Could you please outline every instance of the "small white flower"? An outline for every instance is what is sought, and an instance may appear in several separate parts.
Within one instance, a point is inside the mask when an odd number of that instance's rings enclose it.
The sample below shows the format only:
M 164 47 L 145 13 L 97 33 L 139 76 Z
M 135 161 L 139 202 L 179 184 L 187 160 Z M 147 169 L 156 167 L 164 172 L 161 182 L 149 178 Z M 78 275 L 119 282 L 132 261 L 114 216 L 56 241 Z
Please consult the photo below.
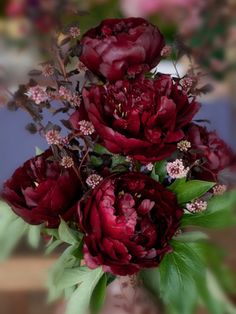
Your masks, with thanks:
M 49 145 L 60 145 L 61 143 L 62 138 L 60 134 L 57 130 L 49 130 L 46 134 L 45 136 L 46 140 Z
M 49 98 L 47 93 L 44 88 L 43 88 L 39 86 L 32 86 L 34 87 L 30 87 L 27 92 L 26 95 L 31 99 L 37 104 L 39 104 L 48 100 Z
M 71 101 L 72 97 L 72 92 L 70 90 L 63 86 L 60 86 L 59 91 L 59 96 L 65 100 L 69 102 Z
M 86 136 L 91 135 L 95 132 L 95 130 L 93 124 L 89 121 L 83 120 L 79 122 L 79 129 L 82 134 Z
M 146 167 L 148 171 L 152 171 L 154 166 L 153 163 L 148 163 L 146 166 Z
M 213 187 L 213 194 L 216 195 L 222 195 L 226 192 L 227 188 L 227 186 L 225 185 L 217 185 Z
M 70 90 L 67 88 L 63 86 L 60 86 L 59 91 L 59 96 L 64 100 L 71 103 L 73 105 L 77 107 L 79 107 L 81 102 L 81 95 L 80 97 L 79 93 L 74 93 Z
M 180 141 L 177 145 L 177 147 L 180 151 L 184 152 L 186 152 L 191 148 L 191 144 L 190 142 L 186 140 L 184 140 Z
M 191 203 L 187 203 L 186 206 L 187 210 L 192 213 L 196 213 L 205 211 L 207 208 L 207 202 L 205 201 L 199 200 L 197 200 Z
M 72 95 L 71 102 L 75 107 L 79 107 L 81 103 L 81 96 L 77 93 L 73 94 Z
M 176 160 L 172 162 L 168 162 L 166 167 L 168 175 L 172 178 L 174 179 L 178 179 L 186 177 L 188 172 L 189 172 L 189 167 L 185 167 L 183 163 L 182 159 L 176 159 Z
M 99 175 L 97 174 L 93 174 L 89 176 L 86 180 L 86 184 L 93 189 L 104 179 Z
M 44 64 L 43 67 L 42 72 L 45 77 L 49 77 L 53 75 L 55 70 L 54 71 L 54 67 L 50 64 Z
M 72 158 L 68 156 L 64 156 L 62 159 L 60 164 L 65 168 L 70 168 L 74 166 L 74 163 L 73 158 Z
M 188 91 L 189 91 L 189 90 L 192 86 L 193 85 L 193 81 L 192 78 L 188 77 L 184 77 L 184 78 L 180 80 L 180 83 L 183 89 L 183 90 Z
M 76 38 L 78 38 L 81 34 L 80 29 L 77 27 L 71 27 L 69 31 L 69 32 L 71 36 L 71 37 Z
M 161 56 L 164 57 L 169 57 L 171 54 L 172 50 L 171 46 L 167 45 L 166 46 L 165 45 L 161 51 Z

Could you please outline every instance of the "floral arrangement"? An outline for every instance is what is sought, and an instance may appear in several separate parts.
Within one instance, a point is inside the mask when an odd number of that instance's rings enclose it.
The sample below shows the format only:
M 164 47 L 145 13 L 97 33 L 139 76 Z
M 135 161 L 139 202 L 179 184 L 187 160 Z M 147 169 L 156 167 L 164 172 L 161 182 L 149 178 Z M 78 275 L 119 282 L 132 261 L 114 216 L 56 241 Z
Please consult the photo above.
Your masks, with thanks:
M 195 96 L 202 90 L 188 77 L 174 77 L 158 72 L 158 64 L 166 55 L 165 40 L 158 28 L 141 18 L 106 20 L 80 37 L 80 30 L 75 26 L 63 37 L 53 38 L 52 59 L 30 73 L 31 77 L 28 83 L 19 87 L 8 106 L 25 110 L 32 116 L 33 122 L 26 127 L 33 133 L 39 132 L 50 146 L 44 153 L 37 148 L 37 155 L 24 163 L 3 186 L 2 199 L 8 203 L 12 210 L 2 202 L 0 229 L 1 257 L 7 256 L 20 238 L 27 233 L 30 244 L 36 248 L 41 238 L 46 246 L 46 254 L 50 254 L 60 246 L 63 250 L 49 276 L 50 301 L 64 296 L 68 301 L 67 314 L 85 313 L 90 308 L 92 313 L 98 312 L 104 301 L 107 286 L 118 276 L 135 276 L 163 305 L 168 313 L 194 313 L 199 302 L 207 308 L 210 313 L 236 313 L 234 308 L 224 291 L 228 292 L 230 284 L 224 279 L 232 277 L 222 266 L 221 257 L 210 242 L 207 235 L 193 227 L 209 228 L 225 228 L 235 224 L 236 195 L 232 184 L 227 184 L 224 173 L 235 166 L 235 155 L 223 140 L 193 119 L 200 106 Z M 43 113 L 47 110 L 64 117 L 59 123 L 45 122 Z M 217 287 L 217 294 L 212 287 L 212 279 Z

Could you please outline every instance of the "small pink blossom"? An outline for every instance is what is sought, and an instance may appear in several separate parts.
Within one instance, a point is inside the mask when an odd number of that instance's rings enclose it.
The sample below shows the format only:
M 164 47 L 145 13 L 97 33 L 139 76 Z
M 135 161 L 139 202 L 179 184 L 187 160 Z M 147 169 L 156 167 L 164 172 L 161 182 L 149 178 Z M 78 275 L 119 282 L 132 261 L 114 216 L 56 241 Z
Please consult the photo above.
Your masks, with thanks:
M 133 163 L 134 159 L 130 156 L 126 156 L 126 159 L 125 157 L 126 162 Z
M 60 164 L 65 168 L 70 168 L 74 166 L 74 163 L 73 158 L 72 158 L 69 156 L 64 156 L 62 159 Z
M 190 90 L 193 85 L 193 79 L 189 77 L 185 77 L 180 80 L 181 87 L 182 85 L 183 90 L 188 91 Z
M 81 103 L 81 96 L 77 93 L 73 94 L 72 95 L 71 102 L 75 107 L 79 107 Z
M 80 97 L 79 93 L 72 93 L 72 91 L 67 88 L 63 86 L 60 86 L 59 91 L 59 96 L 64 100 L 71 103 L 72 104 L 77 107 L 79 107 L 81 102 L 81 95 Z
M 191 203 L 187 203 L 186 206 L 187 210 L 192 213 L 197 213 L 205 211 L 207 208 L 207 202 L 205 201 L 199 200 L 197 200 Z
M 225 185 L 217 185 L 213 187 L 213 194 L 216 195 L 222 195 L 226 192 L 227 188 L 227 186 Z
M 29 98 L 33 100 L 36 104 L 39 104 L 48 100 L 49 98 L 47 93 L 44 88 L 43 88 L 39 86 L 34 86 L 29 88 L 27 93 L 26 94 Z
M 188 172 L 189 172 L 189 167 L 185 167 L 182 159 L 176 159 L 176 160 L 172 162 L 168 162 L 166 167 L 168 175 L 172 178 L 174 179 L 178 179 L 186 177 Z
M 172 47 L 168 45 L 164 46 L 161 52 L 161 56 L 164 57 L 169 57 L 170 56 L 172 51 Z
M 99 175 L 97 174 L 93 174 L 89 176 L 86 180 L 86 184 L 93 189 L 104 179 Z
M 72 92 L 67 88 L 63 86 L 60 86 L 59 91 L 59 96 L 65 100 L 69 102 L 71 101 L 72 97 Z
M 148 171 L 152 171 L 154 166 L 153 163 L 148 163 L 146 166 L 146 167 Z
M 49 130 L 46 134 L 45 136 L 46 140 L 49 145 L 60 145 L 61 143 L 62 138 L 59 132 L 60 131 L 54 130 Z
M 74 39 L 79 37 L 81 34 L 80 29 L 77 27 L 71 27 L 69 31 L 72 38 L 74 38 Z
M 53 66 L 50 64 L 44 64 L 43 67 L 42 72 L 45 77 L 49 77 L 53 75 L 55 70 Z
M 61 137 L 60 140 L 60 145 L 65 146 L 69 144 L 69 140 L 67 136 L 65 137 Z
M 93 124 L 89 121 L 83 120 L 79 122 L 79 129 L 82 134 L 86 136 L 91 135 L 95 132 L 95 130 Z
M 186 152 L 191 148 L 191 144 L 190 142 L 186 140 L 184 140 L 180 141 L 177 145 L 177 147 L 180 151 L 184 152 Z

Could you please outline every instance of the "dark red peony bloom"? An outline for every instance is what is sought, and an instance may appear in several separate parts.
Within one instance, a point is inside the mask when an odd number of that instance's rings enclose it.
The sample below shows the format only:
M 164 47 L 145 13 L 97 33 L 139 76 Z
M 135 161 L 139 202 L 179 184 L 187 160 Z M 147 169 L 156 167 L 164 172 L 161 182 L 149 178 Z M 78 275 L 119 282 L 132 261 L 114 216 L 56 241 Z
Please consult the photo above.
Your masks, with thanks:
M 168 75 L 161 75 L 154 80 L 142 78 L 134 80 L 127 80 L 119 81 L 113 84 L 109 83 L 103 86 L 92 86 L 91 88 L 83 90 L 83 97 L 86 110 L 90 120 L 93 124 L 96 131 L 100 136 L 101 141 L 106 148 L 113 153 L 120 153 L 132 156 L 136 159 L 145 162 L 151 162 L 163 159 L 170 156 L 176 150 L 176 144 L 185 136 L 182 128 L 188 124 L 199 109 L 199 105 L 194 99 L 190 100 L 188 96 L 172 78 Z
M 48 149 L 46 152 L 25 162 L 22 167 L 18 168 L 10 179 L 4 184 L 2 195 L 12 208 L 16 214 L 30 224 L 36 225 L 38 224 L 45 223 L 49 227 L 57 227 L 60 222 L 60 217 L 65 220 L 71 219 L 74 214 L 74 206 L 82 194 L 82 191 L 79 180 L 72 169 L 64 169 L 57 162 L 48 160 L 48 157 L 52 156 L 52 152 Z
M 174 235 L 179 225 L 183 210 L 178 206 L 175 195 L 160 184 L 144 174 L 140 173 L 128 173 L 113 176 L 102 181 L 93 191 L 91 195 L 85 202 L 81 201 L 79 207 L 79 217 L 81 227 L 85 234 L 84 241 L 84 256 L 86 264 L 91 268 L 95 268 L 102 264 L 105 271 L 108 271 L 118 275 L 130 275 L 144 268 L 149 268 L 158 266 L 165 253 L 172 251 L 168 242 Z
M 199 160 L 200 165 L 194 168 L 193 169 L 193 176 L 194 176 L 200 179 L 212 181 L 217 181 L 217 178 L 220 171 L 232 165 L 233 161 L 235 160 L 235 156 L 230 148 L 223 140 L 219 138 L 216 132 L 209 132 L 206 128 L 195 124 L 191 124 L 187 132 L 187 141 L 191 142 L 190 159 L 193 161 Z
M 92 72 L 109 80 L 112 81 L 123 79 L 126 74 L 134 75 L 134 74 L 149 70 L 155 67 L 159 62 L 161 58 L 161 51 L 165 44 L 164 39 L 158 28 L 141 18 L 129 18 L 127 19 L 111 19 L 103 21 L 99 26 L 88 31 L 83 37 L 81 41 L 83 48 L 80 59 Z

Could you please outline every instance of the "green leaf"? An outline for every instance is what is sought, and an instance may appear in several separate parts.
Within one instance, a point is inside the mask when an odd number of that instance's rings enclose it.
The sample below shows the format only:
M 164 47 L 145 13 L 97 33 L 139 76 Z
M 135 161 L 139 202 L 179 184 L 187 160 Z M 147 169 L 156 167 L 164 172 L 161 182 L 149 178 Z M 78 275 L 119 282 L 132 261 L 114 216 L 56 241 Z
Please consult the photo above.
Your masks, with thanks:
M 94 156 L 91 156 L 90 160 L 92 165 L 95 167 L 98 167 L 102 165 L 103 163 L 103 161 L 101 157 L 97 157 L 93 155 Z
M 192 242 L 206 240 L 209 238 L 208 235 L 200 231 L 194 231 L 192 232 L 185 232 L 181 234 L 174 238 L 175 241 L 186 242 Z
M 196 305 L 197 299 L 196 280 L 202 280 L 204 277 L 204 267 L 202 261 L 198 255 L 191 246 L 190 244 L 172 241 L 172 245 L 174 250 L 171 254 L 166 254 L 163 260 L 160 265 L 159 269 L 160 275 L 160 292 L 161 296 L 166 303 L 171 305 L 176 308 L 177 313 L 185 313 L 187 314 L 192 313 Z
M 28 224 L 27 224 L 19 217 L 15 215 L 15 214 L 10 207 L 4 201 L 0 201 L 0 256 L 0 260 L 3 260 L 9 257 L 9 256 L 12 252 L 21 239 L 26 233 L 28 229 Z
M 160 293 L 160 285 L 159 270 L 158 268 L 154 268 L 152 269 L 145 269 L 141 271 L 139 275 L 144 285 L 154 296 L 159 297 Z
M 106 294 L 107 278 L 106 274 L 104 274 L 99 281 L 94 290 L 90 301 L 90 306 L 91 314 L 98 314 L 101 309 L 105 301 Z
M 64 241 L 65 243 L 72 244 L 76 244 L 80 239 L 76 237 L 76 236 L 73 230 L 70 228 L 69 227 L 65 221 L 61 220 L 61 222 L 58 231 L 59 236 L 60 240 Z
M 65 268 L 63 272 L 58 278 L 57 281 L 58 281 L 57 286 L 59 289 L 63 290 L 70 287 L 77 285 L 86 278 L 87 274 L 87 267 L 83 266 L 83 267 L 78 266 L 80 267 L 69 268 Z
M 50 302 L 54 301 L 62 296 L 64 292 L 59 283 L 65 271 L 65 269 L 70 268 L 77 266 L 78 261 L 72 254 L 75 248 L 74 246 L 69 246 L 62 254 L 57 260 L 56 262 L 50 270 L 48 276 L 48 280 L 47 284 L 49 292 L 48 298 L 49 302 Z
M 38 248 L 40 242 L 41 236 L 42 225 L 38 225 L 40 226 L 29 226 L 28 237 L 28 241 L 31 247 L 34 248 Z
M 94 147 L 93 152 L 94 152 L 101 155 L 103 154 L 107 154 L 112 155 L 112 153 L 108 151 L 105 147 L 99 144 L 96 144 Z
M 58 229 L 52 229 L 44 228 L 42 231 L 43 234 L 54 237 L 55 239 L 59 239 Z
M 80 282 L 80 280 L 78 281 L 79 285 L 68 302 L 68 305 L 66 310 L 66 314 L 78 314 L 78 310 L 80 314 L 86 314 L 89 307 L 91 297 L 94 290 L 100 279 L 103 275 L 104 274 L 101 267 L 98 268 L 93 270 L 89 269 L 86 270 L 84 275 L 82 277 Z
M 196 180 L 192 180 L 188 181 L 180 181 L 175 184 L 172 185 L 168 188 L 170 189 L 177 195 L 177 199 L 179 204 L 184 204 L 188 202 L 192 201 L 200 197 L 210 190 L 215 184 L 216 183 L 211 182 Z
M 224 195 L 214 197 L 209 200 L 207 210 L 201 213 L 191 214 L 185 214 L 181 221 L 181 227 L 192 226 L 198 226 L 208 228 L 218 228 L 216 229 L 224 228 L 232 226 L 236 224 L 236 217 L 235 213 L 236 203 L 236 191 L 226 192 Z
M 199 281 L 198 280 L 197 285 L 199 296 L 201 299 L 201 300 L 205 306 L 209 311 L 209 313 L 214 314 L 223 314 L 222 308 L 221 308 L 220 304 L 217 299 L 215 299 L 208 289 L 206 277 L 204 280 Z
M 36 145 L 35 150 L 35 154 L 36 156 L 41 155 L 44 151 L 38 147 Z
M 114 168 L 123 164 L 124 166 L 129 164 L 127 163 L 126 158 L 126 157 L 119 155 L 113 155 L 112 158 L 112 163 L 111 168 Z
M 50 255 L 56 248 L 62 244 L 63 244 L 63 241 L 59 240 L 57 240 L 53 241 L 53 238 L 51 242 L 50 240 L 50 243 L 47 247 L 45 251 L 45 255 Z
M 163 181 L 165 178 L 167 174 L 166 167 L 167 161 L 165 160 L 161 160 L 163 161 L 156 162 L 154 165 L 153 169 L 151 173 L 151 177 L 155 180 L 158 181 L 163 182 Z
M 174 181 L 171 185 L 167 187 L 168 189 L 174 192 L 176 188 L 177 190 L 178 186 L 180 186 L 186 182 L 186 178 L 181 178 L 183 179 L 178 179 L 174 180 Z

